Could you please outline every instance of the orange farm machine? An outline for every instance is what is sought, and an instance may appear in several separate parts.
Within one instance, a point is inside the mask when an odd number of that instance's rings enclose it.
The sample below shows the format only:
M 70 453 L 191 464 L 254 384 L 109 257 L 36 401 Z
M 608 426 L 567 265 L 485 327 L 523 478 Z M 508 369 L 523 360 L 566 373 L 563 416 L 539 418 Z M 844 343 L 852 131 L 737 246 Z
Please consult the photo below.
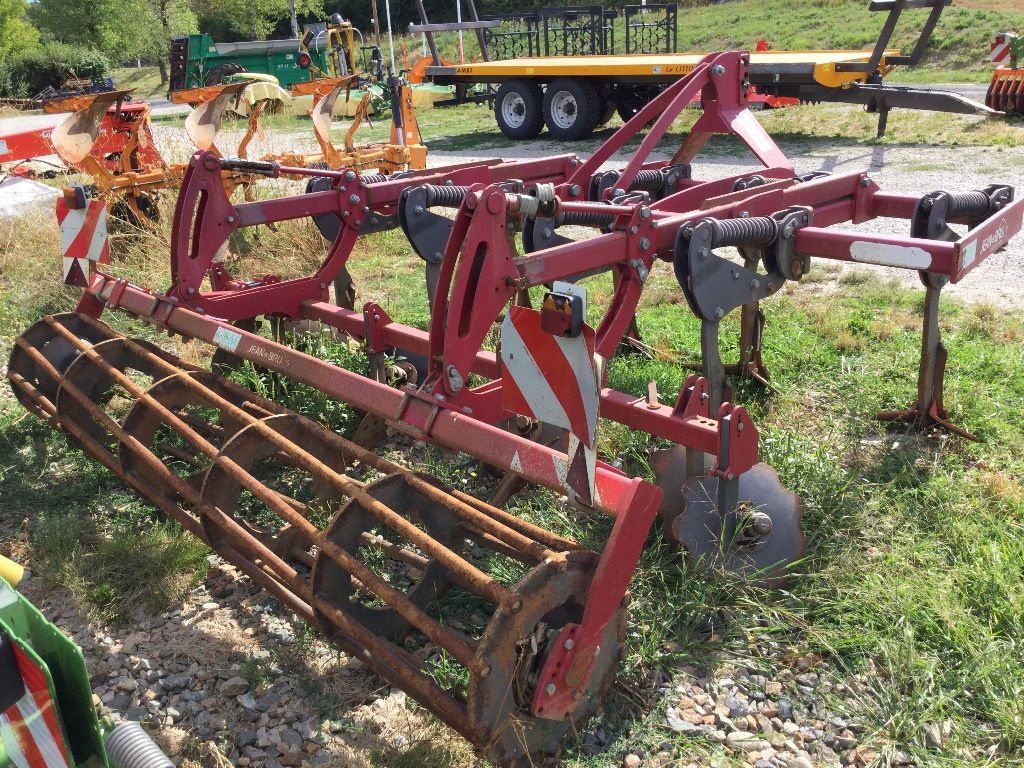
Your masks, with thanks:
M 1007 185 L 917 196 L 882 191 L 865 171 L 800 176 L 748 109 L 748 53 L 707 54 L 686 76 L 667 87 L 585 160 L 569 154 L 524 161 L 492 161 L 385 176 L 195 154 L 184 174 L 172 232 L 170 284 L 153 289 L 93 269 L 75 312 L 44 317 L 18 337 L 8 368 L 9 381 L 19 401 L 280 600 L 282 604 L 464 736 L 497 765 L 532 765 L 558 753 L 565 737 L 600 708 L 624 652 L 630 581 L 656 516 L 693 567 L 778 584 L 805 551 L 801 502 L 759 458 L 759 428 L 732 393 L 717 344 L 721 320 L 738 309 L 756 326 L 759 303 L 807 274 L 812 257 L 915 270 L 927 287 L 917 403 L 886 418 L 950 427 L 941 403 L 945 350 L 939 337 L 938 296 L 945 284 L 960 281 L 1021 229 L 1024 205 Z M 654 385 L 640 394 L 607 387 L 604 364 L 630 334 L 635 312 L 656 261 L 670 264 L 702 329 L 703 367 L 662 403 Z M 480 498 L 376 453 L 383 429 L 469 456 L 515 480 L 517 488 L 551 490 L 551 501 L 614 520 L 602 547 L 589 548 L 508 511 L 497 497 Z M 330 302 L 329 286 L 358 255 L 360 237 L 388 226 L 401 226 L 426 268 L 432 308 L 427 330 L 404 324 L 373 302 L 357 308 Z M 101 320 L 118 312 L 152 328 L 207 343 L 222 359 L 241 360 L 311 387 L 365 415 L 352 440 Z M 233 274 L 217 253 L 240 228 L 312 217 L 332 244 L 313 273 L 290 278 Z M 369 377 L 257 332 L 256 319 L 315 321 L 361 341 L 370 361 Z M 652 456 L 653 478 L 628 475 L 598 449 L 597 430 L 613 422 L 669 444 Z M 733 135 L 758 158 L 760 170 L 722 178 L 696 178 L 690 164 L 714 134 Z M 306 194 L 256 202 L 230 202 L 220 181 L 224 172 L 318 178 Z M 680 146 L 665 146 L 667 129 L 700 89 L 705 110 Z M 610 272 L 615 286 L 604 306 L 589 306 L 583 276 Z M 386 374 L 394 349 L 421 360 L 422 371 L 398 385 Z M 856 226 L 882 217 L 907 220 L 905 236 L 876 234 Z M 634 139 L 639 141 L 624 167 L 606 169 L 613 156 Z M 750 340 L 740 368 L 751 369 L 756 345 Z M 264 481 L 276 469 L 290 477 L 288 484 Z M 739 262 L 721 254 L 728 246 L 739 249 Z M 437 675 L 438 660 L 460 673 Z
M 996 67 L 986 97 L 986 105 L 994 109 L 1013 115 L 1024 116 L 1024 69 L 1020 65 L 1024 58 L 1024 37 L 1007 32 L 996 34 L 991 46 L 991 58 Z
M 129 102 L 129 91 L 115 91 L 65 99 L 47 106 L 49 112 L 70 112 L 57 127 L 39 128 L 0 137 L 0 163 L 12 164 L 13 174 L 34 175 L 26 161 L 55 154 L 64 162 L 61 170 L 88 175 L 96 197 L 104 202 L 108 210 L 119 211 L 138 224 L 152 224 L 157 216 L 156 197 L 164 191 L 177 189 L 188 167 L 183 163 L 168 163 L 154 143 L 149 106 L 141 102 Z M 267 161 L 278 159 L 292 165 L 371 169 L 384 174 L 425 167 L 427 149 L 422 144 L 408 88 L 395 82 L 392 90 L 392 127 L 390 143 L 357 146 L 354 134 L 367 113 L 369 95 L 347 130 L 343 148 L 335 147 L 330 136 L 332 112 L 339 95 L 359 85 L 357 76 L 322 79 L 297 85 L 297 93 L 312 93 L 316 100 L 311 115 L 318 152 L 264 157 Z M 222 155 L 215 143 L 225 112 L 240 98 L 248 83 L 242 82 L 177 92 L 195 107 L 185 120 L 185 131 L 195 147 Z M 243 159 L 254 136 L 264 134 L 260 121 L 267 101 L 258 101 L 250 112 L 245 132 L 234 153 Z M 238 171 L 225 171 L 221 178 L 229 195 L 241 187 L 246 199 L 254 199 L 253 185 L 260 177 Z

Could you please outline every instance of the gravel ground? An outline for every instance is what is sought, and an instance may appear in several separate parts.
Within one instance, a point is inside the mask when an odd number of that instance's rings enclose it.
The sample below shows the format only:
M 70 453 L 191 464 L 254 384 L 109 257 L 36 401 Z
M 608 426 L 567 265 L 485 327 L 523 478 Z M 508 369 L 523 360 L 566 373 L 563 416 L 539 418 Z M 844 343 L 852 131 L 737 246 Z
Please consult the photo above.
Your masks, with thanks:
M 139 615 L 130 627 L 111 628 L 96 623 L 62 591 L 49 589 L 42 579 L 29 579 L 24 592 L 83 647 L 95 692 L 104 709 L 118 717 L 143 721 L 178 765 L 301 766 L 362 766 L 386 764 L 425 738 L 453 741 L 450 733 L 407 706 L 403 693 L 389 689 L 352 659 L 311 637 L 269 598 L 213 554 L 207 579 L 183 604 L 160 616 Z M 688 734 L 719 744 L 722 753 L 760 768 L 867 765 L 877 756 L 861 742 L 866 730 L 848 714 L 856 711 L 856 695 L 864 679 L 838 677 L 818 659 L 802 658 L 771 680 L 743 667 L 707 671 L 684 667 L 673 679 L 654 683 L 667 734 Z M 923 147 L 905 148 L 842 146 L 825 150 L 796 145 L 783 147 L 800 172 L 868 169 L 885 190 L 919 195 L 937 189 L 973 189 L 999 180 L 1024 189 L 1024 149 Z M 1019 308 L 1024 302 L 1020 288 L 1024 274 L 1024 236 L 1005 251 L 990 258 L 948 294 L 963 300 Z M 541 141 L 479 154 L 431 152 L 430 163 L 435 166 L 499 155 L 507 159 L 565 152 L 565 148 Z M 656 754 L 607 752 L 608 764 L 628 767 L 676 765 L 670 737 Z M 696 165 L 695 177 L 725 176 L 758 167 L 719 153 Z M 178 130 L 156 125 L 156 139 L 171 160 L 188 155 Z M 276 135 L 269 148 L 257 148 L 253 156 L 277 149 L 314 148 L 311 137 Z M 583 733 L 584 752 L 602 753 L 609 738 L 599 730 Z M 882 221 L 864 229 L 903 234 L 905 222 Z M 926 736 L 937 745 L 944 737 L 943 723 L 927 724 Z M 465 766 L 477 761 L 454 742 Z M 312 695 L 305 683 L 310 678 L 324 681 Z M 916 274 L 895 272 L 910 284 L 916 284 Z M 230 148 L 234 137 L 229 133 L 218 143 Z

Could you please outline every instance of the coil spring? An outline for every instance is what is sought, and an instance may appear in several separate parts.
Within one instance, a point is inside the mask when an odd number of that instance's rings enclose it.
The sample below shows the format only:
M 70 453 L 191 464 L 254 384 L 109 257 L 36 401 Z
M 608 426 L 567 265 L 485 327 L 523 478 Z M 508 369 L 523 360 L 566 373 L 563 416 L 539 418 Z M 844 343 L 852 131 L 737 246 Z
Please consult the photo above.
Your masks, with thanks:
M 570 225 L 594 227 L 604 227 L 613 223 L 615 219 L 614 214 L 588 211 L 567 211 L 559 214 L 557 221 L 558 225 Z
M 989 196 L 981 190 L 961 193 L 954 193 L 949 195 L 949 204 L 947 216 L 979 215 L 986 213 L 990 206 Z
M 369 185 L 381 183 L 392 179 L 388 176 L 383 174 L 364 174 L 359 176 L 359 180 L 365 185 Z
M 424 186 L 426 193 L 426 201 L 428 206 L 459 207 L 469 191 L 469 186 L 451 186 L 433 185 L 429 184 Z
M 766 245 L 775 240 L 778 230 L 778 225 L 775 219 L 768 217 L 752 217 L 717 220 L 713 220 L 713 234 L 712 247 L 736 246 L 745 245 Z
M 652 192 L 656 192 L 661 191 L 665 183 L 665 176 L 660 170 L 645 169 L 638 172 L 633 182 L 630 186 L 630 191 L 640 190 Z

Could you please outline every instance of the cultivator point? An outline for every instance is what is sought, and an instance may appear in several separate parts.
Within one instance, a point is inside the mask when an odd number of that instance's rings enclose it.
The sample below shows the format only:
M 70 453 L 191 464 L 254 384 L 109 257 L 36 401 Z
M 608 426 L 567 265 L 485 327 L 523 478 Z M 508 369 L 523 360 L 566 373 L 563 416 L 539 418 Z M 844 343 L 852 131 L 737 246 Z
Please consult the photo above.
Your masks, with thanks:
M 478 163 L 387 177 L 195 154 L 184 177 L 173 226 L 171 286 L 159 293 L 95 270 L 76 312 L 44 318 L 18 338 L 7 373 L 18 399 L 325 634 L 464 735 L 499 765 L 528 765 L 558 752 L 563 737 L 598 708 L 623 652 L 627 589 L 656 514 L 695 568 L 777 585 L 804 551 L 801 502 L 758 457 L 758 429 L 743 406 L 733 402 L 718 348 L 719 323 L 737 307 L 757 317 L 758 303 L 807 273 L 812 256 L 914 269 L 940 286 L 960 279 L 1020 230 L 1024 208 L 1007 187 L 919 198 L 882 192 L 864 172 L 801 178 L 746 108 L 748 56 L 715 53 L 643 109 L 585 162 L 568 155 L 530 161 Z M 121 336 L 96 318 L 116 310 L 312 387 L 366 415 L 365 422 L 463 453 L 506 474 L 503 498 L 514 488 L 547 489 L 615 522 L 601 552 L 591 550 L 421 473 L 415 472 L 208 371 L 188 365 L 150 344 Z M 608 388 L 603 366 L 632 327 L 645 284 L 658 260 L 671 263 L 691 309 L 702 321 L 703 375 L 689 375 L 669 406 L 652 385 L 644 396 Z M 340 279 L 339 299 L 355 295 L 345 267 L 361 235 L 400 225 L 425 265 L 432 314 L 427 332 L 396 322 L 378 305 L 330 304 L 329 286 Z M 312 216 L 331 246 L 315 273 L 299 278 L 234 276 L 217 254 L 238 228 Z M 376 378 L 367 378 L 253 331 L 258 317 L 315 321 L 363 342 Z M 654 481 L 628 475 L 597 455 L 599 417 L 673 444 L 653 454 Z M 765 166 L 756 172 L 712 180 L 694 178 L 691 162 L 714 133 L 734 134 Z M 220 174 L 243 169 L 253 174 L 319 177 L 319 186 L 298 197 L 232 204 Z M 939 385 L 922 390 L 914 413 L 942 412 L 937 326 L 928 315 L 921 377 Z M 650 160 L 652 152 L 700 88 L 705 111 L 670 161 Z M 884 216 L 911 219 L 910 237 L 884 236 L 830 227 Z M 614 293 L 593 328 L 582 277 L 611 272 Z M 413 383 L 390 386 L 387 359 L 396 352 L 419 363 Z M 608 171 L 602 167 L 650 122 L 654 122 L 623 169 Z M 590 239 L 571 241 L 567 225 L 594 229 Z M 485 344 L 500 327 L 498 351 Z M 730 246 L 742 255 L 738 262 L 721 253 Z

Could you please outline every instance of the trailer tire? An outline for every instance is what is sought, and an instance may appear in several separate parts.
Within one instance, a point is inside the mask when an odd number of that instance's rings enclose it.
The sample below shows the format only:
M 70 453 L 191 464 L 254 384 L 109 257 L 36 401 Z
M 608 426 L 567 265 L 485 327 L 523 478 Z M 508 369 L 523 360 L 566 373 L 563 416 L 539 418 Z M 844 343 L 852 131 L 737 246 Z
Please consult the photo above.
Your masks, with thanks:
M 603 110 L 603 104 L 596 87 L 587 78 L 557 78 L 546 87 L 543 102 L 544 121 L 554 138 L 568 141 L 581 139 L 589 135 L 597 125 Z
M 544 127 L 544 115 L 542 109 L 543 96 L 539 84 L 523 79 L 516 79 L 502 83 L 496 94 L 494 104 L 496 121 L 503 134 L 508 138 L 516 140 L 536 138 Z
M 616 109 L 621 120 L 626 123 L 650 101 L 656 97 L 662 90 L 657 86 L 643 86 L 639 85 L 629 90 L 617 89 L 616 94 Z
M 206 86 L 218 85 L 231 75 L 238 74 L 246 71 L 246 69 L 237 63 L 228 62 L 214 66 L 207 74 L 204 80 Z

